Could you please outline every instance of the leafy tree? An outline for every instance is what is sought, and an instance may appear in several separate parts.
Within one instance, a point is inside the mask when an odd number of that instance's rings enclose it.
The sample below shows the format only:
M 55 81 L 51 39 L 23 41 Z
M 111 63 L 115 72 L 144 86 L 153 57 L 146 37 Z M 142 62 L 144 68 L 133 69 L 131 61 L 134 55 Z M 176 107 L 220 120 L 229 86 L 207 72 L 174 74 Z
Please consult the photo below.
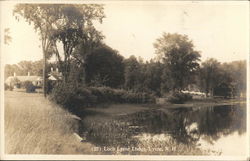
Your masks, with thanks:
M 44 59 L 43 66 L 43 79 L 44 83 L 43 84 L 44 96 L 46 97 L 46 70 L 47 59 L 51 50 L 52 45 L 51 36 L 51 35 L 53 31 L 53 25 L 57 19 L 56 16 L 55 12 L 52 11 L 52 5 L 48 4 L 20 4 L 16 5 L 14 10 L 13 13 L 15 14 L 17 19 L 19 20 L 19 19 L 18 15 L 24 18 L 29 24 L 33 24 L 35 30 L 39 33 L 42 44 L 43 56 L 43 61 Z
M 42 46 L 44 58 L 44 70 L 43 74 L 44 78 L 44 84 L 46 84 L 46 63 L 47 59 L 50 54 L 55 53 L 60 66 L 60 69 L 63 73 L 66 82 L 70 69 L 70 63 L 72 58 L 72 54 L 77 45 L 84 40 L 88 40 L 89 35 L 92 33 L 87 31 L 97 31 L 94 29 L 93 22 L 95 20 L 101 22 L 104 17 L 103 9 L 102 5 L 92 4 L 19 4 L 15 6 L 14 13 L 23 17 L 28 22 L 33 24 L 35 29 L 39 34 L 42 42 Z M 63 43 L 63 54 L 61 57 L 57 47 L 58 42 Z M 44 93 L 46 97 L 46 88 L 44 85 Z
M 218 86 L 221 81 L 220 80 L 222 76 L 221 77 L 222 72 L 220 67 L 220 63 L 215 59 L 211 58 L 202 63 L 200 71 L 200 85 L 202 90 L 203 88 L 203 92 L 204 90 L 207 96 L 209 94 L 207 93 L 213 94 L 213 91 L 216 86 Z
M 222 75 L 221 82 L 226 84 L 230 87 L 232 88 L 233 92 L 233 96 L 238 96 L 246 92 L 246 61 L 232 61 L 234 62 L 224 63 L 221 66 Z
M 139 63 L 134 55 L 133 55 L 126 59 L 124 61 L 125 66 L 125 70 L 124 74 L 125 80 L 124 85 L 126 89 L 137 91 L 141 91 L 143 87 L 143 83 L 144 77 L 142 74 L 142 67 L 140 63 Z
M 163 70 L 163 65 L 159 62 L 155 62 L 152 60 L 149 61 L 151 62 L 146 62 L 145 67 L 146 65 L 146 69 L 144 70 L 145 74 L 144 79 L 144 87 L 148 89 L 150 91 L 154 93 L 159 96 L 161 91 L 161 78 Z
M 180 90 L 184 88 L 191 82 L 199 67 L 198 61 L 199 61 L 200 56 L 199 52 L 194 50 L 194 46 L 192 42 L 193 41 L 190 41 L 186 35 L 182 35 L 175 33 L 176 34 L 163 33 L 163 36 L 157 39 L 155 43 L 154 42 L 154 46 L 156 49 L 156 53 L 158 57 L 164 64 L 164 69 L 163 77 L 163 81 L 169 84 L 165 86 L 164 90 L 168 89 L 171 90 Z
M 6 80 L 9 76 L 13 76 L 15 72 L 17 75 L 20 75 L 22 72 L 20 68 L 17 66 L 19 65 L 13 64 L 14 65 L 6 64 L 4 70 L 4 76 Z
M 14 76 L 13 75 L 15 72 L 17 76 L 23 76 L 28 74 L 29 71 L 30 75 L 41 76 L 42 76 L 43 72 L 43 59 L 36 61 L 21 61 L 16 64 L 6 64 L 4 69 L 5 73 L 5 79 L 10 76 Z M 51 70 L 51 67 L 56 68 L 56 64 L 51 62 L 47 64 L 46 69 L 47 71 Z
M 90 4 L 88 5 L 57 5 L 55 8 L 59 14 L 57 15 L 59 19 L 56 24 L 56 29 L 52 37 L 54 41 L 54 46 L 56 46 L 57 42 L 61 42 L 63 46 L 64 52 L 63 56 L 64 60 L 63 61 L 56 47 L 55 52 L 65 79 L 67 81 L 68 76 L 70 72 L 71 63 L 73 59 L 77 61 L 81 64 L 84 64 L 85 55 L 92 51 L 96 44 L 99 44 L 103 37 L 103 36 L 100 32 L 96 30 L 93 24 L 93 21 L 99 21 L 101 24 L 103 17 L 104 19 L 103 6 L 101 5 Z M 74 52 L 78 46 L 80 46 L 81 52 Z
M 119 87 L 123 84 L 124 80 L 124 69 L 123 58 L 122 56 L 118 54 L 118 52 L 109 47 L 105 45 L 102 45 L 87 56 L 86 61 L 85 68 L 86 66 L 86 83 L 93 85 L 103 85 L 115 88 Z

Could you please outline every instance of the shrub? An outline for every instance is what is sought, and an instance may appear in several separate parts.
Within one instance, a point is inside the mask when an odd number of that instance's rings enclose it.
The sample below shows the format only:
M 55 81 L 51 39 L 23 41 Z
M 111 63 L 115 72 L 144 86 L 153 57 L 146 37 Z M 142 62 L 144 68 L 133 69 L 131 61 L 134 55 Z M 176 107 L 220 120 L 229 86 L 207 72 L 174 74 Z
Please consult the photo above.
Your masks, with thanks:
M 25 88 L 27 93 L 31 93 L 35 92 L 36 88 L 33 84 L 33 83 L 29 81 L 25 81 L 23 85 L 24 85 Z
M 129 91 L 128 91 L 121 89 L 115 89 L 108 87 L 90 87 L 87 89 L 91 90 L 92 94 L 96 96 L 97 98 L 97 102 L 100 103 L 154 103 L 155 101 L 155 100 L 154 96 L 146 93 L 136 93 Z
M 4 90 L 8 90 L 12 91 L 13 89 L 13 87 L 5 83 L 4 84 Z
M 180 92 L 176 92 L 174 93 L 168 97 L 168 101 L 172 103 L 176 103 L 181 104 L 187 101 L 192 100 L 192 95 L 185 93 Z
M 51 93 L 53 88 L 57 85 L 57 82 L 56 81 L 48 80 L 47 83 L 47 91 L 45 92 L 50 93 Z
M 91 91 L 86 88 L 81 87 L 81 88 L 77 85 L 73 83 L 62 83 L 64 82 L 57 84 L 52 90 L 51 94 L 50 95 L 50 99 L 58 104 L 59 104 L 67 108 L 73 108 L 81 106 L 85 107 L 88 106 L 96 104 L 96 96 L 92 95 Z
M 103 103 L 154 103 L 155 99 L 153 95 L 150 95 L 146 93 L 135 93 L 121 89 L 115 89 L 108 87 L 80 87 L 73 84 L 67 83 L 60 83 L 54 88 L 53 89 L 51 94 L 50 97 L 53 101 L 66 107 L 74 108 L 77 107 L 87 107 Z
M 64 83 L 60 83 L 56 85 L 54 89 L 53 87 L 50 97 L 51 101 L 52 99 L 55 103 L 65 106 L 69 105 L 74 101 L 72 100 L 75 96 L 76 98 L 76 87 L 73 85 L 68 84 Z

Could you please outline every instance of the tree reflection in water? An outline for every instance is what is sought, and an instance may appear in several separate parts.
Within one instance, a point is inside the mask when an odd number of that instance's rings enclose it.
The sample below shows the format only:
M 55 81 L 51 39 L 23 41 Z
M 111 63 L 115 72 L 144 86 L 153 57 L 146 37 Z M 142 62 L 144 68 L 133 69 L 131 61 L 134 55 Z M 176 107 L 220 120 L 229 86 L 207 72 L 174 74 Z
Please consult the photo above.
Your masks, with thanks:
M 211 144 L 220 138 L 228 135 L 236 131 L 240 135 L 246 132 L 246 104 L 240 104 L 236 105 L 228 105 L 211 107 L 193 108 L 182 108 L 160 109 L 154 109 L 146 110 L 123 116 L 101 116 L 101 114 L 94 117 L 84 119 L 83 124 L 84 128 L 87 132 L 87 140 L 99 146 L 138 146 L 138 140 L 135 136 L 146 134 L 150 134 L 155 135 L 162 134 L 170 136 L 177 143 L 192 146 L 196 146 L 197 141 L 199 140 L 201 136 L 205 137 Z

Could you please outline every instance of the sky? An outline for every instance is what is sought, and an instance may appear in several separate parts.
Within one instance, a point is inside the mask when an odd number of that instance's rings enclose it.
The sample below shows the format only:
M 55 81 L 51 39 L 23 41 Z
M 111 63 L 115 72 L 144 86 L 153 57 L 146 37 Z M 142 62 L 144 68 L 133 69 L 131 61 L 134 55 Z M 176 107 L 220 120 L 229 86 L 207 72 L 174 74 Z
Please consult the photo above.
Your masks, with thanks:
M 185 34 L 192 40 L 196 50 L 200 51 L 202 62 L 208 58 L 214 58 L 222 62 L 228 62 L 238 60 L 246 59 L 249 53 L 249 5 L 247 1 L 239 1 L 241 2 L 231 1 L 226 2 L 220 1 L 219 2 L 211 1 L 204 2 L 198 1 L 191 2 L 185 1 L 178 1 L 174 2 L 166 1 L 134 1 L 105 1 L 104 11 L 106 16 L 102 24 L 97 24 L 96 28 L 101 31 L 105 36 L 104 42 L 114 49 L 118 50 L 120 54 L 127 58 L 131 55 L 139 56 L 148 61 L 156 56 L 153 44 L 157 38 L 160 38 L 164 32 L 169 33 L 174 33 Z M 8 45 L 2 44 L 2 59 L 5 64 L 12 64 L 17 63 L 22 60 L 37 60 L 42 59 L 42 51 L 40 46 L 41 42 L 38 35 L 34 30 L 32 26 L 22 20 L 18 22 L 12 14 L 15 3 L 6 2 L 2 2 L 1 7 L 1 31 L 5 28 L 10 28 L 10 35 L 13 41 Z

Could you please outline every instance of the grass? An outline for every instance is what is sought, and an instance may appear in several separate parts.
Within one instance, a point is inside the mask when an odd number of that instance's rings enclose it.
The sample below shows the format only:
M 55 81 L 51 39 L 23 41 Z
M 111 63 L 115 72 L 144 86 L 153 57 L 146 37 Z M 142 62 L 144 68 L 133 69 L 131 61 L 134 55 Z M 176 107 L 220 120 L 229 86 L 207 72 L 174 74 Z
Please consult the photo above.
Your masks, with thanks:
M 193 101 L 178 105 L 179 104 L 157 105 L 153 104 L 137 105 L 128 104 L 104 105 L 100 107 L 84 108 L 84 113 L 83 120 L 80 127 L 78 121 L 71 116 L 73 115 L 43 97 L 41 93 L 27 93 L 20 91 L 5 91 L 5 153 L 8 154 L 143 154 L 172 155 L 185 155 L 189 154 L 196 155 L 198 154 L 203 155 L 212 153 L 207 151 L 207 152 L 193 146 L 189 146 L 175 142 L 174 140 L 155 140 L 150 137 L 148 139 L 136 141 L 136 146 L 143 148 L 151 147 L 152 148 L 160 148 L 164 149 L 168 146 L 168 149 L 161 152 L 157 151 L 137 152 L 127 152 L 121 153 L 116 151 L 114 152 L 92 151 L 95 142 L 116 147 L 121 145 L 128 146 L 134 144 L 134 130 L 129 128 L 129 120 L 122 118 L 128 118 L 127 116 L 137 112 L 149 109 L 162 109 L 181 106 L 182 107 L 192 107 L 194 104 L 198 106 L 203 105 L 226 103 L 232 102 L 230 100 L 225 102 L 211 100 L 207 101 Z M 93 144 L 86 142 L 81 142 L 72 134 L 82 128 L 83 132 L 87 131 L 87 137 Z
M 5 153 L 8 154 L 90 154 L 94 152 L 90 149 L 94 146 L 89 143 L 83 143 L 79 142 L 73 134 L 76 129 L 77 131 L 77 123 L 70 113 L 53 104 L 46 99 L 40 94 L 36 93 L 29 94 L 27 93 L 10 91 L 6 91 L 5 94 Z

